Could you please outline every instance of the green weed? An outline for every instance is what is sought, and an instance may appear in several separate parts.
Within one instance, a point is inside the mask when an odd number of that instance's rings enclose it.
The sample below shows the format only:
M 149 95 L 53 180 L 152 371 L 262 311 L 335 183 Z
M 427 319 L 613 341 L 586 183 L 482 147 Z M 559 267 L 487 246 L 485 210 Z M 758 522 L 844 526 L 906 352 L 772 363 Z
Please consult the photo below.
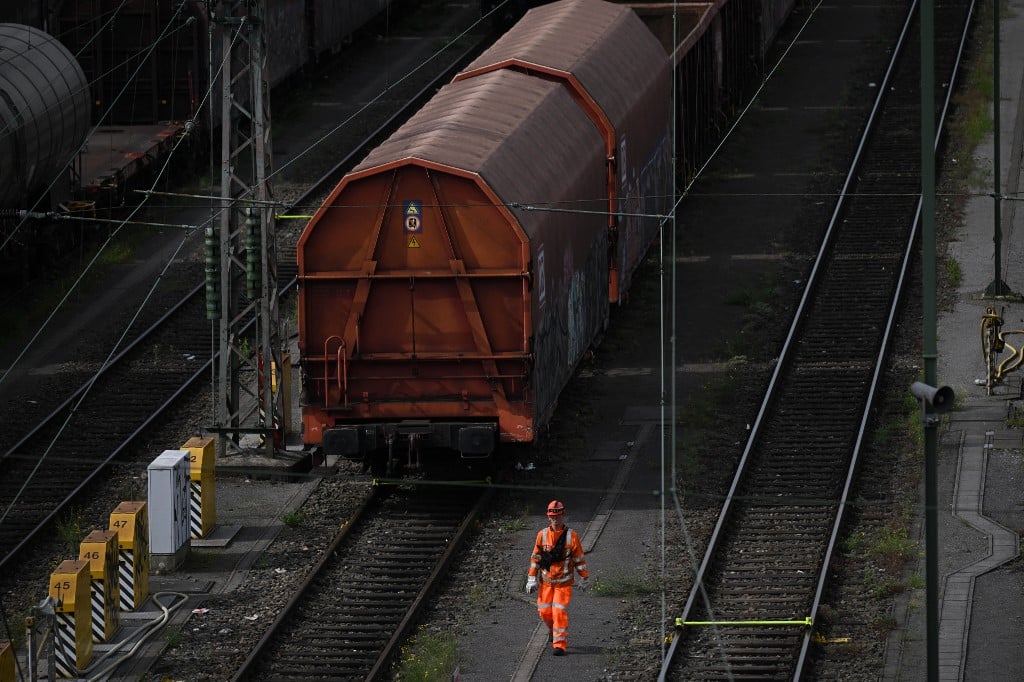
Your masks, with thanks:
M 459 663 L 459 657 L 456 637 L 449 633 L 429 631 L 421 628 L 411 639 L 407 645 L 402 647 L 400 664 L 395 679 L 405 682 L 440 682 L 450 680 Z
M 71 508 L 60 515 L 56 523 L 57 536 L 61 543 L 66 553 L 73 555 L 77 557 L 81 541 L 84 536 L 82 529 L 82 513 L 80 509 L 76 508 Z
M 180 646 L 183 640 L 183 636 L 180 627 L 171 625 L 167 629 L 165 635 L 167 646 L 170 649 Z
M 524 530 L 528 527 L 526 507 L 521 507 L 513 512 L 514 515 L 507 518 L 498 523 L 498 527 L 502 532 L 513 533 Z
M 961 267 L 958 261 L 952 257 L 947 257 L 945 260 L 945 272 L 948 283 L 951 287 L 956 288 L 962 283 L 963 275 Z
M 625 573 L 613 573 L 613 574 L 595 579 L 590 589 L 593 594 L 598 596 L 619 597 L 633 597 L 657 592 L 657 585 L 651 581 Z

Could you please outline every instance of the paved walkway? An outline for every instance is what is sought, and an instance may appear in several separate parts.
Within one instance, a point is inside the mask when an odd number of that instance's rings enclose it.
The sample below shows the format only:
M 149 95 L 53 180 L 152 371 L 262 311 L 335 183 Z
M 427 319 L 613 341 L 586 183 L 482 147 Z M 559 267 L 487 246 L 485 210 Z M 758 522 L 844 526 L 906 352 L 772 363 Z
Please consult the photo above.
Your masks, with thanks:
M 1016 297 L 998 301 L 984 296 L 994 278 L 995 201 L 991 196 L 994 137 L 975 149 L 975 162 L 989 188 L 978 186 L 965 206 L 964 223 L 949 248 L 949 256 L 959 264 L 962 278 L 954 308 L 941 314 L 938 323 L 938 381 L 956 389 L 958 404 L 942 428 L 939 458 L 939 570 L 941 577 L 938 664 L 941 681 L 1024 679 L 1024 665 L 1019 654 L 1024 610 L 1019 574 L 998 569 L 1019 556 L 1020 546 L 1017 530 L 1024 527 L 1018 478 L 1023 430 L 1007 426 L 1007 416 L 1020 397 L 1021 374 L 1012 374 L 990 394 L 977 381 L 985 377 L 980 342 L 980 320 L 987 306 L 994 306 L 1004 315 L 1005 330 L 1024 326 L 1024 304 Z M 1009 0 L 1003 4 L 1000 47 L 1000 183 L 1006 196 L 1013 199 L 1021 189 L 1022 140 L 1024 136 L 1024 40 L 1024 0 Z M 924 589 L 914 590 L 898 603 L 894 615 L 903 625 L 890 636 L 884 681 L 925 680 L 927 656 Z M 1000 201 L 1000 222 L 1003 242 L 1001 279 L 1016 293 L 1024 292 L 1024 246 L 1015 201 Z M 924 574 L 924 557 L 914 571 Z
M 1019 551 L 1019 539 L 1017 533 L 983 515 L 987 463 L 990 450 L 995 447 L 995 435 L 998 428 L 1005 441 L 1014 439 L 1000 423 L 1005 419 L 1005 411 L 997 404 L 987 404 L 973 407 L 953 416 L 950 426 L 966 426 L 968 430 L 959 431 L 959 455 L 952 514 L 988 538 L 988 553 L 973 563 L 946 576 L 940 613 L 939 634 L 939 673 L 942 680 L 963 680 L 967 659 L 975 580 L 982 575 L 1016 558 Z M 981 420 L 966 420 L 964 416 L 976 417 L 981 416 Z M 980 434 L 980 428 L 987 429 Z

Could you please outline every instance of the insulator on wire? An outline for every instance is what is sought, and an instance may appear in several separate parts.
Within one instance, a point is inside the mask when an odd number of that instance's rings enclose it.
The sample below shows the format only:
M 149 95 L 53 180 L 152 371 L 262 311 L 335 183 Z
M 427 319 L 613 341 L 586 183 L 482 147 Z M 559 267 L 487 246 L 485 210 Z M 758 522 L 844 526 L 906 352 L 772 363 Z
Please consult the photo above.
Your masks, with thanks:
M 220 267 L 219 236 L 213 227 L 206 227 L 205 232 L 204 248 L 205 266 L 205 282 L 206 316 L 208 320 L 215 320 L 221 318 L 220 297 Z
M 246 288 L 248 300 L 255 300 L 260 294 L 261 265 L 260 254 L 260 240 L 261 230 L 259 212 L 255 209 L 249 207 L 246 211 Z

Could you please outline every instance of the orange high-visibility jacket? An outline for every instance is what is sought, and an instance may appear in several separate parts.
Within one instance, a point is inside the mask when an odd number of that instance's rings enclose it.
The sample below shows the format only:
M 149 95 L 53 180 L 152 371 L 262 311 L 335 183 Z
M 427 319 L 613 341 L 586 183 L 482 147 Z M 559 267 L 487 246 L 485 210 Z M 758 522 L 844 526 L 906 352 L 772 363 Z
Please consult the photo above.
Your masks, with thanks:
M 575 572 L 584 578 L 588 578 L 588 572 L 581 544 L 578 533 L 564 526 L 561 532 L 557 532 L 548 527 L 538 532 L 531 560 L 528 576 L 536 576 L 540 570 L 541 581 L 557 585 L 573 585 Z M 568 533 L 565 544 L 565 552 L 563 560 L 554 563 L 546 570 L 540 565 L 541 557 L 541 551 L 551 551 L 559 538 L 564 533 Z

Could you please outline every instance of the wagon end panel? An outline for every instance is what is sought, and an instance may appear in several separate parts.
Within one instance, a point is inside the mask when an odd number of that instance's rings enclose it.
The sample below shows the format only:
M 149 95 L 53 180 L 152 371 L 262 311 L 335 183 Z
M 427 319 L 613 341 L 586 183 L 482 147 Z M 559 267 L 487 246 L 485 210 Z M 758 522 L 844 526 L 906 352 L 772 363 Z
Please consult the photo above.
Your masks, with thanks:
M 423 444 L 462 450 L 485 447 L 489 428 L 492 440 L 532 440 L 528 344 L 531 320 L 528 274 L 530 248 L 524 235 L 471 175 L 407 160 L 350 177 L 312 221 L 299 243 L 300 291 L 300 344 L 305 386 L 304 425 L 307 444 L 323 443 L 328 430 L 349 429 L 347 443 L 358 451 L 337 453 L 353 456 L 415 422 Z

